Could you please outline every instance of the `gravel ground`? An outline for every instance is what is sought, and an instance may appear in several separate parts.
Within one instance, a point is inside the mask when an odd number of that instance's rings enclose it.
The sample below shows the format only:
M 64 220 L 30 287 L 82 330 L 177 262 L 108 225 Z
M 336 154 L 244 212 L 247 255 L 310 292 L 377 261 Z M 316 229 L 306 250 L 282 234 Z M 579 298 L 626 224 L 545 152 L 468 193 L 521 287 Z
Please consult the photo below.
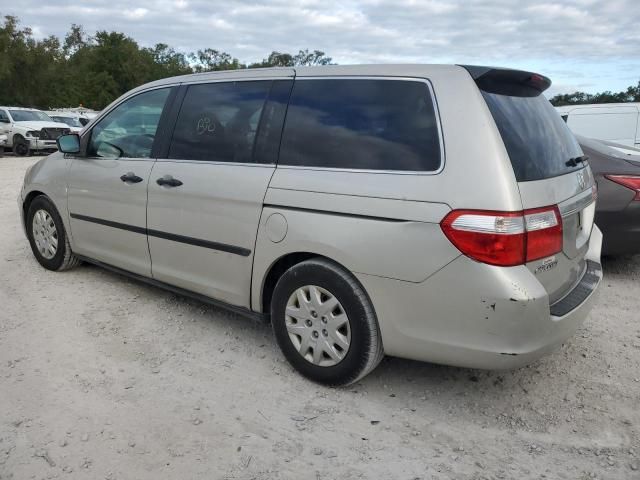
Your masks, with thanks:
M 87 265 L 65 273 L 47 272 L 34 261 L 19 224 L 16 198 L 26 167 L 37 159 L 0 158 L 0 306 L 0 479 L 354 479 L 359 478 L 410 479 L 640 479 L 640 256 L 605 261 L 605 278 L 597 305 L 582 329 L 560 350 L 525 369 L 503 372 L 478 371 L 386 358 L 374 373 L 349 389 L 327 389 L 304 380 L 289 367 L 278 350 L 269 327 Z

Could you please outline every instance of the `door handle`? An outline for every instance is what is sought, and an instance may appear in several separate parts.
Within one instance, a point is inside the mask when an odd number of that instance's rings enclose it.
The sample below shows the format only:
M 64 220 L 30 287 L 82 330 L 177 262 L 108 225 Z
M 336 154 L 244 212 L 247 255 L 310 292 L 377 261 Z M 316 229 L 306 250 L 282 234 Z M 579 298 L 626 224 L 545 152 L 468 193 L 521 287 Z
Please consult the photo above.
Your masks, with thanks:
M 165 175 L 165 176 L 158 179 L 157 179 L 156 183 L 161 186 L 173 187 L 177 187 L 182 185 L 184 183 L 177 179 L 176 179 L 169 175 Z
M 126 183 L 138 183 L 143 181 L 143 178 L 140 177 L 136 175 L 132 172 L 128 172 L 120 177 L 121 181 L 125 182 Z

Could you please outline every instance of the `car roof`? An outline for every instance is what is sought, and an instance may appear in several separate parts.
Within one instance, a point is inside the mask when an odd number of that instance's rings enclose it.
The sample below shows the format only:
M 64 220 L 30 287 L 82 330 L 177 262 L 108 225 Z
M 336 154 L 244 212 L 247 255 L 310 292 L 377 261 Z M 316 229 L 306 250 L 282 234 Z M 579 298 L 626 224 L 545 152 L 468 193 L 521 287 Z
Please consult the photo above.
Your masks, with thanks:
M 445 71 L 458 72 L 464 67 L 456 65 L 418 64 L 374 64 L 370 65 L 335 65 L 291 67 L 257 68 L 205 72 L 165 78 L 136 87 L 135 91 L 156 87 L 186 83 L 196 83 L 212 81 L 223 78 L 227 79 L 266 78 L 281 77 L 285 78 L 289 77 L 338 76 L 397 76 L 402 77 L 423 76 L 435 71 L 441 72 Z
M 629 157 L 634 157 L 640 160 L 640 149 L 608 141 L 587 137 L 580 135 L 574 135 L 582 147 L 586 147 L 606 155 L 624 159 L 629 159 Z M 632 152 L 638 152 L 633 154 L 623 154 L 620 149 Z
M 616 113 L 615 110 L 625 109 L 631 109 L 640 110 L 640 102 L 628 102 L 624 103 L 612 103 L 590 104 L 581 104 L 567 105 L 555 107 L 558 112 L 565 113 L 569 113 L 575 110 L 598 110 L 602 113 Z M 607 109 L 611 109 L 614 112 L 603 112 Z
M 14 110 L 33 111 L 43 111 L 41 110 L 36 108 L 22 107 L 4 106 L 0 106 L 0 108 L 10 110 Z

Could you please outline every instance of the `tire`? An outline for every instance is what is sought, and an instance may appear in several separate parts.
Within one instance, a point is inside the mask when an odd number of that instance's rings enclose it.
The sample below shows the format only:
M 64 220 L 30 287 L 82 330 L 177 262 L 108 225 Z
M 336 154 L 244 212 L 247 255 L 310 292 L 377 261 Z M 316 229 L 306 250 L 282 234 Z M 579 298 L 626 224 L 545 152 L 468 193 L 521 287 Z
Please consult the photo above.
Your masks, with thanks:
M 29 156 L 30 152 L 29 144 L 24 138 L 20 136 L 16 136 L 14 139 L 12 148 L 14 155 L 22 157 Z
M 57 210 L 49 198 L 41 194 L 33 200 L 29 206 L 25 222 L 27 234 L 32 251 L 36 259 L 44 268 L 54 271 L 64 271 L 75 267 L 81 263 L 79 259 L 72 252 L 66 232 L 61 218 Z M 34 225 L 34 217 L 39 213 L 40 225 L 46 224 L 51 232 L 51 223 L 55 228 L 55 235 L 52 235 L 57 238 L 57 244 L 54 255 L 50 255 L 54 252 L 46 248 L 42 251 L 43 242 L 41 237 L 36 232 L 37 228 Z M 43 217 L 48 219 L 46 222 L 41 221 Z M 47 214 L 48 218 L 44 215 L 40 212 Z M 45 232 L 41 228 L 40 232 Z M 40 246 L 37 244 L 40 240 Z
M 356 382 L 372 371 L 384 356 L 382 341 L 375 312 L 367 294 L 356 278 L 343 268 L 330 260 L 318 257 L 300 263 L 288 269 L 279 279 L 274 290 L 271 305 L 271 318 L 275 337 L 284 355 L 293 367 L 306 377 L 316 382 L 328 385 L 343 386 Z M 327 313 L 328 306 L 334 297 L 338 305 Z M 319 295 L 320 302 L 308 303 L 314 293 Z M 342 314 L 346 315 L 348 321 L 338 329 L 334 327 L 345 320 Z M 347 343 L 345 339 L 349 340 L 347 348 L 340 348 Z M 292 332 L 303 332 L 300 336 Z M 302 291 L 303 299 L 299 298 Z

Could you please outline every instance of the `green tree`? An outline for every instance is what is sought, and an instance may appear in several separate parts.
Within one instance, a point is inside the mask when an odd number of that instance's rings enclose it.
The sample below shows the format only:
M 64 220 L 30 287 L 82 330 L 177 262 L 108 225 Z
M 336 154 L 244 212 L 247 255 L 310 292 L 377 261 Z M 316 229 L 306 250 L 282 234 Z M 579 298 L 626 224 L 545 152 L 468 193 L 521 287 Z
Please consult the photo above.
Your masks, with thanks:
M 267 57 L 260 62 L 254 63 L 249 65 L 249 68 L 274 67 L 287 67 L 302 66 L 327 65 L 332 63 L 332 58 L 326 56 L 324 52 L 317 50 L 311 52 L 307 49 L 301 50 L 295 55 L 274 51 Z
M 309 66 L 328 65 L 332 64 L 332 58 L 325 55 L 325 53 L 319 50 L 315 50 L 311 52 L 307 49 L 303 50 L 300 50 L 298 54 L 293 57 L 293 62 L 294 66 Z
M 154 72 L 153 77 L 156 79 L 185 74 L 192 73 L 192 69 L 187 60 L 187 57 L 183 53 L 177 52 L 166 44 L 160 43 L 155 45 L 152 49 L 144 49 L 153 57 L 154 65 Z
M 206 48 L 190 55 L 190 59 L 192 63 L 195 72 L 200 72 L 226 70 L 234 70 L 245 67 L 239 63 L 238 59 L 233 57 L 228 53 L 209 48 Z
M 229 53 L 212 48 L 205 48 L 192 53 L 178 52 L 167 44 L 159 43 L 152 47 L 142 47 L 132 38 L 120 32 L 97 31 L 93 36 L 88 35 L 81 25 L 73 24 L 62 40 L 52 36 L 44 39 L 35 39 L 30 28 L 21 26 L 18 18 L 14 16 L 4 16 L 0 28 L 0 104 L 37 107 L 43 109 L 82 106 L 97 109 L 101 109 L 128 90 L 153 80 L 196 72 L 242 69 L 247 67 Z M 248 67 L 285 67 L 307 65 L 327 65 L 333 62 L 323 51 L 304 49 L 295 54 L 273 51 L 262 61 Z
M 582 104 L 624 103 L 627 102 L 640 102 L 640 80 L 637 86 L 629 86 L 626 91 L 616 92 L 606 91 L 594 94 L 582 92 L 576 92 L 569 94 L 557 94 L 549 100 L 555 106 Z

